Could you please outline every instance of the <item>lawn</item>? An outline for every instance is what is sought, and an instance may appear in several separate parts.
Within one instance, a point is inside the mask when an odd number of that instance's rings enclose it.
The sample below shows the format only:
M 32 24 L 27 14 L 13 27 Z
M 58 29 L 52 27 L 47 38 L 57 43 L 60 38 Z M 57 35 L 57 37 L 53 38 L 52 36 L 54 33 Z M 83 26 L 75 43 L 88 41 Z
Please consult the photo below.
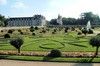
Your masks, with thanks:
M 46 61 L 53 62 L 79 62 L 77 63 L 81 62 L 79 63 L 85 63 L 98 62 L 99 63 L 100 62 L 100 58 L 93 58 L 95 59 L 89 58 L 68 58 L 60 57 L 54 58 L 50 57 L 36 56 L 23 56 L 9 55 L 0 55 L 0 59 L 7 59 L 12 60 L 16 60 L 29 61 L 43 61 L 48 62 Z
M 23 37 L 24 43 L 22 47 L 21 46 L 21 51 L 50 51 L 52 49 L 58 49 L 62 51 L 87 51 L 87 52 L 91 51 L 95 51 L 95 47 L 94 49 L 90 44 L 89 46 L 89 39 L 93 36 L 79 36 L 78 37 L 77 32 L 73 31 L 70 32 L 65 34 L 66 33 L 62 33 L 52 34 L 54 35 L 50 34 L 39 34 L 35 36 L 29 35 L 20 35 Z M 11 39 L 6 39 L 0 38 L 0 50 L 17 50 L 12 46 L 11 46 L 9 42 L 10 40 Z

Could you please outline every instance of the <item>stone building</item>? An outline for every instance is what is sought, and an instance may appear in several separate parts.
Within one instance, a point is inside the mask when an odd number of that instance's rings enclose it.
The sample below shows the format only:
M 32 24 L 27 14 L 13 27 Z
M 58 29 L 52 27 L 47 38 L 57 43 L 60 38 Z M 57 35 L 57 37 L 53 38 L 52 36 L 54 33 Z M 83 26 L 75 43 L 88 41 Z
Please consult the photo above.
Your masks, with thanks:
M 10 27 L 24 26 L 42 26 L 42 27 L 46 25 L 46 20 L 44 16 L 40 15 L 35 15 L 32 17 L 19 17 L 13 18 L 9 18 L 5 21 L 7 21 L 7 26 Z

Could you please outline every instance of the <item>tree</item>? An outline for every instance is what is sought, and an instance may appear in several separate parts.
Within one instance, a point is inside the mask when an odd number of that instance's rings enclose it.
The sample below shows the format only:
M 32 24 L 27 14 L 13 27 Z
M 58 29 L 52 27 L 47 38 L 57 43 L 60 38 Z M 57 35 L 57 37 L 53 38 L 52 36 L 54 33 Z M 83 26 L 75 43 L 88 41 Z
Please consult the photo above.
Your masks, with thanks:
M 5 22 L 6 18 L 0 14 L 0 26 L 4 26 L 5 24 Z
M 83 12 L 85 13 L 81 13 L 81 18 L 79 19 L 82 19 L 85 25 L 89 20 L 91 23 L 92 24 L 97 24 L 100 20 L 99 16 L 94 14 L 91 12 Z M 100 23 L 99 22 L 99 24 L 100 24 Z
M 67 18 L 63 17 L 62 20 L 63 24 L 66 25 L 77 25 L 76 20 L 75 18 Z
M 51 19 L 50 22 L 51 25 L 60 25 L 57 23 L 57 19 Z
M 91 46 L 92 45 L 94 47 L 96 47 L 95 58 L 98 54 L 98 50 L 100 46 L 100 36 L 96 36 L 92 38 L 91 38 L 89 42 Z
M 15 47 L 18 51 L 18 53 L 20 53 L 20 49 L 24 42 L 23 39 L 19 38 L 15 39 L 14 39 L 10 41 L 10 44 Z

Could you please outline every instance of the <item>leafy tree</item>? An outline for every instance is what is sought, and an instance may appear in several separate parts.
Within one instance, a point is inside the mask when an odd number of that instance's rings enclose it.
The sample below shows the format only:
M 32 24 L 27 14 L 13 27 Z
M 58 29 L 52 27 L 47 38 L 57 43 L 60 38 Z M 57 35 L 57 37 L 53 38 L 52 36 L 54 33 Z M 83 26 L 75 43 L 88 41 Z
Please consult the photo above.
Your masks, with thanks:
M 15 39 L 14 39 L 10 41 L 10 44 L 15 47 L 18 51 L 18 53 L 20 53 L 20 49 L 24 42 L 23 39 L 19 38 Z
M 92 24 L 95 24 L 99 22 L 100 20 L 99 16 L 94 14 L 91 12 L 84 12 L 86 13 L 81 13 L 81 20 L 82 18 L 85 25 L 89 20 Z
M 77 23 L 76 24 L 76 19 L 74 18 L 64 18 L 66 17 L 62 18 L 62 21 L 64 25 L 76 25 Z
M 6 18 L 0 14 L 0 26 L 5 26 L 5 22 Z
M 90 42 L 90 46 L 91 44 L 93 47 L 97 47 L 96 48 L 95 58 L 98 54 L 98 50 L 100 46 L 100 36 L 98 36 L 100 35 L 96 36 L 90 39 L 89 44 Z
M 51 25 L 60 25 L 57 23 L 57 19 L 51 19 L 50 22 Z

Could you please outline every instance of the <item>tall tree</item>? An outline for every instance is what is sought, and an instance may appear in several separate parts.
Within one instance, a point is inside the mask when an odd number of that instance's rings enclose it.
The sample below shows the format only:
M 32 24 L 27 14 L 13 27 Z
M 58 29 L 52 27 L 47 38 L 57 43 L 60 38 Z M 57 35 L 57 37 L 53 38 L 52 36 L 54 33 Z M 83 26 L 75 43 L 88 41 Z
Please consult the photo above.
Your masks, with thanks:
M 62 21 L 64 25 L 76 25 L 77 23 L 76 24 L 76 19 L 74 18 L 64 18 L 66 17 L 62 18 Z
M 51 25 L 60 25 L 57 23 L 57 19 L 51 19 L 50 22 Z
M 93 24 L 95 24 L 100 21 L 99 16 L 94 14 L 91 12 L 84 12 L 86 13 L 81 13 L 81 18 L 79 19 L 83 20 L 84 24 L 85 24 L 89 21 Z
M 4 21 L 5 23 L 6 18 L 0 14 L 0 26 L 4 26 L 5 25 Z

